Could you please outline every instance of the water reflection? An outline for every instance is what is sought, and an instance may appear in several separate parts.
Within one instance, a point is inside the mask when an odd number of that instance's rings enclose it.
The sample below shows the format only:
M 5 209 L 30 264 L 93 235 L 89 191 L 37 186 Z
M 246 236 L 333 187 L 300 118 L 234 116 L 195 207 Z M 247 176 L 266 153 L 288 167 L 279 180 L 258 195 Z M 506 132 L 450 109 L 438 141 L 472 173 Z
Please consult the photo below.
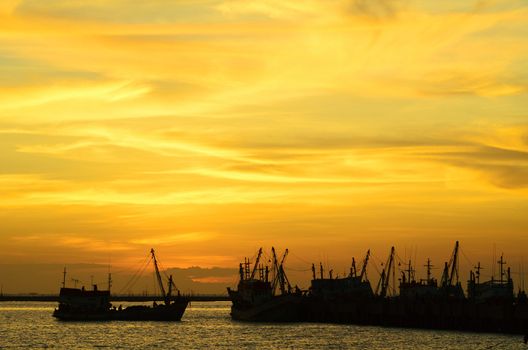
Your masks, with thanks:
M 223 349 L 243 348 L 251 349 L 444 349 L 527 349 L 520 336 L 402 329 L 346 325 L 300 323 L 284 324 L 260 323 L 245 323 L 232 321 L 229 316 L 229 302 L 192 302 L 180 323 L 160 322 L 100 322 L 88 323 L 78 322 L 68 323 L 55 320 L 50 315 L 56 303 L 0 302 L 0 348 L 5 349 L 43 348 L 47 347 L 84 349 L 105 348 L 143 349 L 147 348 L 164 349 L 204 349 L 208 348 Z

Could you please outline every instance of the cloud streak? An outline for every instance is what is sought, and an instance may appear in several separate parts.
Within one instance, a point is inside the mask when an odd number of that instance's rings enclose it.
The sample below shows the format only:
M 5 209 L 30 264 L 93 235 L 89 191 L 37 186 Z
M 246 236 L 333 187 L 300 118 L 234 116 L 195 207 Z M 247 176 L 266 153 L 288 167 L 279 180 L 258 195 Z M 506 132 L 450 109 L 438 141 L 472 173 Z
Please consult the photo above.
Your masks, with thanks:
M 413 244 L 421 240 L 435 241 L 463 239 L 482 249 L 499 231 L 506 242 L 520 242 L 526 228 L 528 140 L 526 98 L 528 79 L 526 75 L 528 7 L 515 0 L 461 3 L 456 1 L 328 0 L 289 1 L 265 0 L 201 0 L 137 2 L 134 7 L 126 0 L 97 1 L 5 1 L 0 4 L 0 140 L 0 238 L 5 244 L 3 260 L 51 262 L 80 259 L 105 263 L 111 250 L 115 261 L 130 262 L 152 244 L 168 252 L 173 266 L 233 266 L 258 245 L 281 245 L 315 257 L 335 252 L 336 260 L 348 263 L 358 245 Z M 189 284 L 215 285 L 228 275 L 196 273 L 187 277 Z M 509 244 L 513 252 L 519 252 L 520 244 Z

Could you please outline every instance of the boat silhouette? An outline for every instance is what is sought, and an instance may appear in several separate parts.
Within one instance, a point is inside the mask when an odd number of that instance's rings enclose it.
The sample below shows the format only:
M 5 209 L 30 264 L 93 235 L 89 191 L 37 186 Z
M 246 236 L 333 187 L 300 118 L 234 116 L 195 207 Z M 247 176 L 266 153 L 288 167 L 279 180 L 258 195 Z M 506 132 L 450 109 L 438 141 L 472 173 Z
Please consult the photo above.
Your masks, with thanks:
M 159 270 L 158 263 L 154 250 L 152 248 L 150 252 L 154 266 L 157 282 L 163 298 L 163 303 L 158 304 L 154 301 L 152 306 L 142 305 L 134 305 L 123 308 L 113 306 L 110 302 L 110 290 L 99 290 L 95 284 L 92 290 L 85 290 L 85 288 L 66 288 L 66 271 L 64 271 L 63 287 L 60 290 L 58 307 L 53 311 L 53 317 L 63 321 L 109 321 L 113 320 L 132 321 L 180 321 L 188 304 L 188 299 L 181 295 L 179 291 L 174 295 L 175 286 L 171 274 L 168 278 L 168 288 L 166 292 L 162 277 Z

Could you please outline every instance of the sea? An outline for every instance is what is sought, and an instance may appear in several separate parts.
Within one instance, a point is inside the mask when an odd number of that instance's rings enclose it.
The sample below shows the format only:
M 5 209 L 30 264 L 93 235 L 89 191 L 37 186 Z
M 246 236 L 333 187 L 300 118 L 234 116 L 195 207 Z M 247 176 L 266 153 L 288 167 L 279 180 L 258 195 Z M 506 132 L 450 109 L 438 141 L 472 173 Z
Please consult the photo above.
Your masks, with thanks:
M 248 323 L 230 320 L 230 302 L 191 302 L 180 322 L 134 322 L 120 321 L 98 322 L 63 322 L 56 320 L 51 316 L 57 303 L 35 302 L 0 302 L 0 349 L 206 349 L 471 349 L 528 349 L 520 335 L 483 334 L 479 333 L 421 330 L 334 324 L 304 323 Z M 124 307 L 130 304 L 122 303 Z

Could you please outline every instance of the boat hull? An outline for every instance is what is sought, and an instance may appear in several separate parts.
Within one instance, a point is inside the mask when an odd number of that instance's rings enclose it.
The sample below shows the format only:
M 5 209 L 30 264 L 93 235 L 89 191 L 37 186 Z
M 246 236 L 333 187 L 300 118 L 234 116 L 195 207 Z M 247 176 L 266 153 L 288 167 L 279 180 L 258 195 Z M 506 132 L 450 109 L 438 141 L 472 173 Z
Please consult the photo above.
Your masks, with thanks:
M 528 304 L 518 304 L 495 302 L 477 304 L 462 300 L 429 300 L 425 299 L 407 300 L 396 298 L 385 299 L 379 298 L 360 300 L 338 300 L 328 301 L 306 298 L 301 320 L 311 322 L 357 324 L 390 327 L 419 328 L 481 332 L 524 334 L 528 333 Z
M 254 322 L 294 322 L 299 320 L 301 313 L 301 297 L 297 295 L 278 295 L 280 296 L 275 296 L 270 300 L 257 305 L 242 307 L 239 306 L 234 302 L 231 309 L 231 316 L 234 320 Z
M 54 317 L 62 321 L 180 321 L 185 311 L 188 304 L 187 300 L 183 301 L 177 301 L 169 305 L 159 305 L 152 307 L 140 305 L 127 307 L 121 310 L 114 309 L 99 311 L 73 311 L 56 309 L 53 314 Z

